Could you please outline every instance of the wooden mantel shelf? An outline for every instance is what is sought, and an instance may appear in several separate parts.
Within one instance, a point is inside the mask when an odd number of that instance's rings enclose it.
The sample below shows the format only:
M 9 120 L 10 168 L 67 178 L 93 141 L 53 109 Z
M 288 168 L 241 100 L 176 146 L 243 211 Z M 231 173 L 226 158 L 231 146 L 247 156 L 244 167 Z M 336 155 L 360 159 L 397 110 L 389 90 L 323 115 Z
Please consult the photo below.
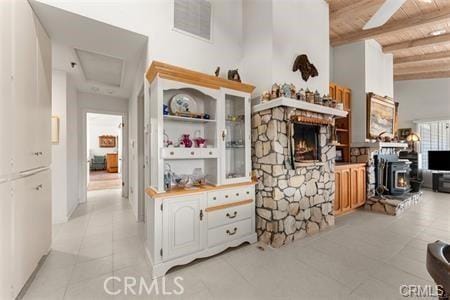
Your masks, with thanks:
M 346 117 L 348 113 L 347 111 L 337 109 L 316 104 L 311 103 L 304 101 L 283 97 L 275 99 L 262 103 L 253 106 L 252 113 L 254 113 L 269 109 L 276 107 L 281 106 L 291 107 L 296 109 L 308 111 L 340 117 Z
M 145 76 L 149 82 L 153 81 L 157 75 L 162 78 L 201 86 L 214 89 L 227 88 L 248 93 L 252 93 L 255 87 L 249 84 L 242 83 L 226 79 L 203 73 L 179 67 L 157 61 L 153 61 Z
M 404 149 L 408 148 L 408 144 L 407 143 L 395 142 L 362 142 L 360 143 L 352 143 L 351 147 L 358 148 L 370 148 L 374 149 L 393 148 L 397 148 Z

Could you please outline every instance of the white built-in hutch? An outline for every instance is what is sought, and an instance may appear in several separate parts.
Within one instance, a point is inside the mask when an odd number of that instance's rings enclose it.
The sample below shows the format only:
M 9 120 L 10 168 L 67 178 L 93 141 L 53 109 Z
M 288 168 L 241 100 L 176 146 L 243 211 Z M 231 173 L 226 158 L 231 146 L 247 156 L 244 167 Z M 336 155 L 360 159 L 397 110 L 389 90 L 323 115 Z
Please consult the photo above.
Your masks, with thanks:
M 210 256 L 245 242 L 254 243 L 257 239 L 255 228 L 255 193 L 251 170 L 251 133 L 250 129 L 251 113 L 250 95 L 254 88 L 253 86 L 189 70 L 159 62 L 153 62 L 146 75 L 149 84 L 150 100 L 149 106 L 150 122 L 149 134 L 150 176 L 150 186 L 146 191 L 146 251 L 152 265 L 153 278 L 162 276 L 173 266 L 186 264 L 197 258 Z M 201 169 L 207 181 L 199 186 L 181 187 L 167 184 L 167 174 L 188 175 L 195 171 Z M 171 101 L 179 94 L 187 95 L 195 102 L 189 112 L 178 114 L 173 108 Z M 189 133 L 191 139 L 199 137 L 206 139 L 206 146 L 196 147 L 194 140 L 192 147 L 184 147 L 190 143 L 179 143 L 181 136 Z

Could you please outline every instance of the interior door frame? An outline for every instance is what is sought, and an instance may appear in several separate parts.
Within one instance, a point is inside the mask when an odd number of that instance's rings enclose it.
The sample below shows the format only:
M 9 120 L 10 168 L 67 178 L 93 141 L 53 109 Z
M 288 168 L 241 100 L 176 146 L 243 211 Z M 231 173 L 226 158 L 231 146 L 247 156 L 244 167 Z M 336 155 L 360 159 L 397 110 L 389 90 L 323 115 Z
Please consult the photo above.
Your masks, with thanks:
M 122 141 L 118 141 L 122 143 L 122 197 L 128 198 L 128 152 L 128 113 L 124 112 L 111 111 L 98 109 L 84 108 L 81 112 L 81 150 L 79 160 L 79 164 L 80 170 L 79 174 L 80 196 L 79 194 L 80 203 L 85 203 L 87 200 L 87 169 L 86 165 L 87 149 L 87 114 L 89 113 L 104 114 L 109 115 L 122 116 L 122 123 L 125 124 L 122 128 Z
M 137 151 L 138 181 L 138 221 L 144 221 L 145 217 L 145 209 L 144 205 L 145 197 L 145 164 L 145 118 L 145 86 L 143 82 L 140 91 L 137 98 L 137 143 L 136 147 Z

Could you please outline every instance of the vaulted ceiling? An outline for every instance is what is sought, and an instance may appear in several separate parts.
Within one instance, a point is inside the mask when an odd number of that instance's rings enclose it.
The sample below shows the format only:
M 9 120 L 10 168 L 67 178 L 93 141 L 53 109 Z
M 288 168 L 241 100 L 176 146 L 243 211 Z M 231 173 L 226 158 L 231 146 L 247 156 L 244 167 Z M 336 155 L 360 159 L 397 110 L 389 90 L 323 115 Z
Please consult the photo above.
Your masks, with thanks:
M 394 72 L 395 80 L 401 80 L 450 77 L 450 0 L 407 0 L 388 22 L 380 27 L 367 30 L 362 29 L 365 24 L 377 11 L 386 0 L 329 0 L 330 12 L 330 39 L 332 47 L 368 39 L 374 39 L 381 44 L 385 53 L 392 53 L 394 57 Z

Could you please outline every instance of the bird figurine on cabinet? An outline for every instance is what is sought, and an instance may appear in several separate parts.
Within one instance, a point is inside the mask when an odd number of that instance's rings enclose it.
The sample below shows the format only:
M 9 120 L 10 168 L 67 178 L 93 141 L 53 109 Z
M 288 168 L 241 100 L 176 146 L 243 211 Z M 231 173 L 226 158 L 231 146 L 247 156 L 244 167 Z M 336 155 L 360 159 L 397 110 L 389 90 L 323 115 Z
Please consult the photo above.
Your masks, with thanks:
M 241 82 L 241 80 L 240 76 L 238 72 L 238 69 L 234 69 L 236 70 L 229 70 L 228 73 L 228 79 L 234 81 Z
M 293 67 L 293 72 L 296 72 L 298 69 L 301 73 L 302 78 L 305 82 L 309 80 L 310 77 L 315 77 L 319 75 L 317 70 L 315 66 L 309 62 L 309 60 L 306 54 L 303 54 L 296 57 Z

